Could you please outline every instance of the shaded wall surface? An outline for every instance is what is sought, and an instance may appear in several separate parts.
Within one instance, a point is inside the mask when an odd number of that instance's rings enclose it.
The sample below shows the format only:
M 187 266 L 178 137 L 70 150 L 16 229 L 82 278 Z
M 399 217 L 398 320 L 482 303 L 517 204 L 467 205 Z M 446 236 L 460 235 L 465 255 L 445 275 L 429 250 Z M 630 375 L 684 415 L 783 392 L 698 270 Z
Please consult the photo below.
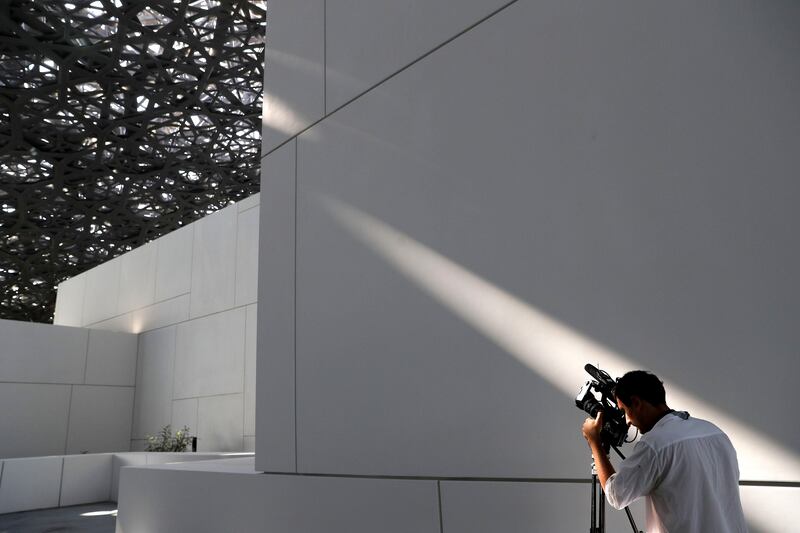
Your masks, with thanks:
M 129 449 L 136 375 L 137 335 L 126 333 L 89 330 L 81 328 L 0 320 L 0 458 L 124 451 Z
M 253 450 L 255 436 L 255 338 L 259 195 L 248 198 L 64 282 L 59 286 L 54 322 L 107 330 L 137 333 L 139 340 L 135 403 L 130 450 L 144 449 L 146 435 L 155 435 L 168 423 L 178 430 L 185 425 L 197 436 L 199 451 L 232 451 Z
M 304 0 L 272 3 L 266 66 L 260 233 L 256 467 L 269 472 L 452 479 L 440 484 L 444 528 L 489 522 L 492 513 L 522 525 L 525 508 L 514 502 L 543 499 L 542 480 L 586 480 L 589 452 L 577 429 L 583 417 L 571 400 L 586 377 L 582 365 L 592 362 L 616 375 L 631 368 L 650 368 L 666 381 L 671 406 L 714 421 L 730 434 L 739 452 L 747 513 L 754 531 L 785 531 L 786 505 L 800 482 L 800 431 L 790 399 L 800 369 L 796 238 L 800 136 L 798 7 L 790 3 L 711 4 L 618 2 L 610 6 L 580 2 L 374 2 Z

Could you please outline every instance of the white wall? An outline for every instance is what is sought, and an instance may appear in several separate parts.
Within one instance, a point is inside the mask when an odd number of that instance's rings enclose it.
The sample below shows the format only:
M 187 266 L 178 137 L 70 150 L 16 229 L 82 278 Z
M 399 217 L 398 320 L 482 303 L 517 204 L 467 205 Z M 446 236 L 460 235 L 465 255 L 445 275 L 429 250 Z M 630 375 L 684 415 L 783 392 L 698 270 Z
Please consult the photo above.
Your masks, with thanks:
M 200 451 L 240 451 L 254 448 L 255 426 L 254 422 L 255 338 L 259 196 L 255 195 L 60 284 L 54 322 L 139 334 L 138 365 L 135 370 L 137 380 L 131 449 L 143 449 L 146 435 L 155 435 L 164 425 L 171 424 L 175 430 L 187 424 L 197 437 Z
M 271 472 L 479 478 L 468 490 L 442 483 L 442 501 L 467 502 L 449 510 L 444 524 L 480 523 L 467 496 L 501 503 L 528 489 L 491 484 L 495 478 L 586 478 L 587 449 L 577 431 L 582 416 L 572 404 L 588 361 L 618 373 L 631 368 L 650 368 L 667 381 L 670 404 L 719 423 L 735 440 L 750 501 L 766 481 L 800 485 L 800 432 L 790 395 L 800 370 L 796 273 L 800 260 L 795 241 L 800 109 L 797 105 L 800 8 L 792 4 L 619 2 L 612 6 L 569 1 L 453 2 L 307 0 L 270 3 L 265 102 L 259 277 L 257 467 Z M 777 499 L 748 511 L 753 531 L 782 530 L 782 516 L 790 516 Z
M 0 441 L 0 458 L 91 452 L 127 451 L 130 444 L 137 352 L 137 335 L 125 333 L 91 330 L 80 328 L 0 320 Z

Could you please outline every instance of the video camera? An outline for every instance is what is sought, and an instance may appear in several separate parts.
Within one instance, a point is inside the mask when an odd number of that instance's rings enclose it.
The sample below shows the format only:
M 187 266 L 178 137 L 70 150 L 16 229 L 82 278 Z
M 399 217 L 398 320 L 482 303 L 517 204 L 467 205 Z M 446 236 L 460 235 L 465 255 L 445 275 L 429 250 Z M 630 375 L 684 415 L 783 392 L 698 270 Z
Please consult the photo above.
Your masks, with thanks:
M 614 394 L 616 382 L 608 373 L 597 368 L 590 364 L 586 364 L 584 368 L 594 380 L 587 381 L 580 390 L 575 401 L 577 407 L 595 418 L 598 412 L 602 410 L 604 423 L 601 432 L 601 441 L 604 448 L 615 447 L 621 446 L 626 440 L 628 428 L 624 412 L 617 407 Z M 600 395 L 599 401 L 595 393 Z

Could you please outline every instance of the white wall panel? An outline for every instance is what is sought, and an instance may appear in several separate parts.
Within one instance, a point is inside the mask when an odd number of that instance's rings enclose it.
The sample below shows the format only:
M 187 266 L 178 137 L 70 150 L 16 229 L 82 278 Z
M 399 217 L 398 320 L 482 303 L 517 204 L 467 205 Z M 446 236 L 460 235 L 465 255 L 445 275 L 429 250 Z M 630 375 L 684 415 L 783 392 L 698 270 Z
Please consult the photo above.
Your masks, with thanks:
M 81 504 L 107 501 L 110 497 L 112 474 L 112 454 L 65 455 L 61 483 L 60 507 Z
M 198 430 L 198 398 L 188 398 L 190 399 L 176 400 L 172 401 L 172 410 L 171 423 L 173 432 L 180 430 L 185 426 L 189 427 L 190 435 L 197 436 Z
M 98 330 L 90 330 L 86 365 L 85 383 L 95 385 L 118 385 L 135 386 L 138 336 L 133 334 Z
M 269 43 L 266 48 L 263 107 L 262 154 L 267 153 L 324 115 L 324 75 L 324 0 L 283 0 L 270 4 Z
M 496 531 L 507 533 L 538 531 L 553 533 L 567 533 L 590 530 L 591 504 L 591 485 L 587 483 L 555 483 L 541 482 L 523 483 L 442 481 L 441 486 L 441 497 L 443 533 L 466 533 Z M 608 531 L 625 532 L 632 531 L 625 512 L 616 510 L 606 505 L 606 526 Z M 643 500 L 631 506 L 638 528 L 644 532 L 645 522 Z
M 157 257 L 155 292 L 155 301 L 160 301 L 189 292 L 191 287 L 191 275 L 192 253 L 194 234 L 193 224 L 171 232 L 155 241 L 158 250 Z
M 140 334 L 133 429 L 133 438 L 143 438 L 147 434 L 154 435 L 164 426 L 170 423 L 172 403 L 176 334 L 176 327 L 173 326 Z
M 257 352 L 256 348 L 257 330 L 257 305 L 254 304 L 246 307 L 245 350 L 244 385 L 244 435 L 255 435 L 256 415 L 256 366 Z
M 81 274 L 63 281 L 58 285 L 56 302 L 53 323 L 58 325 L 71 326 L 79 326 L 83 325 L 83 305 L 85 289 L 86 275 Z
M 147 464 L 147 453 L 127 453 L 125 454 L 113 454 L 112 465 L 112 476 L 110 498 L 113 501 L 118 501 L 118 494 L 119 490 L 121 469 L 128 466 L 141 466 Z
M 238 306 L 253 303 L 257 300 L 258 262 L 259 206 L 256 206 L 238 214 L 236 260 L 236 278 L 235 305 Z
M 242 451 L 243 446 L 243 394 L 238 394 L 207 397 L 199 398 L 198 418 L 196 434 L 198 438 L 198 451 L 210 452 Z
M 6 320 L 0 320 L 0 381 L 51 383 L 82 383 L 86 361 L 87 331 L 80 328 Z
M 256 382 L 256 433 L 260 436 L 257 443 L 256 466 L 261 471 L 295 472 L 295 376 L 294 372 L 295 274 L 295 141 L 280 148 L 262 160 L 261 171 L 261 190 L 265 194 L 260 206 L 258 305 L 258 314 Z
M 796 35 L 768 32 L 761 18 L 707 4 L 632 4 L 619 11 L 582 3 L 548 1 L 514 4 L 301 135 L 298 146 L 297 427 L 300 470 L 318 472 L 552 477 L 581 476 L 585 457 L 570 385 L 583 382 L 583 362 L 650 368 L 687 392 L 673 407 L 713 414 L 739 446 L 743 477 L 779 480 L 797 476 L 799 426 L 785 423 L 793 414 L 783 395 L 800 369 L 796 353 L 800 305 L 793 273 L 800 269 L 793 228 L 798 226 L 796 169 L 800 164 L 794 127 L 800 118 L 792 89 L 800 77 L 799 65 L 779 50 L 797 45 Z M 762 443 L 780 463 L 763 463 Z M 742 382 L 760 394 L 745 398 L 739 393 Z M 681 46 L 662 46 L 679 31 Z M 563 352 L 565 338 L 582 348 Z M 784 15 L 797 21 L 797 12 L 786 6 Z M 436 268 L 415 268 L 423 258 Z
M 224 453 L 164 452 L 146 452 L 147 465 L 167 465 L 166 468 L 175 469 L 197 469 L 204 470 L 209 467 L 213 472 L 216 468 L 207 465 L 217 465 L 220 460 L 224 461 L 224 457 L 229 456 Z M 202 460 L 203 464 L 196 466 L 185 463 L 194 463 Z M 237 468 L 238 472 L 242 468 Z
M 2 482 L 0 486 L 0 514 L 34 509 L 58 507 L 61 474 L 63 457 L 37 457 L 36 458 L 14 459 L 4 460 Z
M 134 388 L 115 386 L 83 386 L 75 385 L 73 389 L 70 407 L 69 426 L 66 453 L 71 454 L 89 452 L 129 451 L 134 400 Z
M 272 532 L 383 533 L 436 533 L 440 531 L 435 482 L 396 480 L 342 479 L 325 478 L 187 471 L 182 464 L 179 471 L 167 468 L 128 468 L 122 474 L 120 493 L 121 504 L 116 530 L 131 533 L 159 531 L 268 531 Z M 198 499 L 213 501 L 216 505 L 198 505 Z
M 421 2 L 417 0 L 326 0 L 326 71 L 327 111 L 332 111 L 346 102 L 477 22 L 509 0 L 438 0 Z
M 235 206 L 230 206 L 205 217 L 194 223 L 194 242 L 192 260 L 190 317 L 197 317 L 233 307 L 235 294 L 236 242 L 237 211 Z
M 131 312 L 98 322 L 93 323 L 86 326 L 92 329 L 96 329 L 119 332 L 126 332 L 130 333 L 134 331 L 132 319 L 134 314 Z
M 118 315 L 117 308 L 119 297 L 119 293 L 121 258 L 117 258 L 106 262 L 86 272 L 86 283 L 83 310 L 83 317 L 82 324 L 87 325 L 109 319 Z
M 255 452 L 256 442 L 256 436 L 250 436 L 244 435 L 244 442 L 242 452 Z
M 189 319 L 190 294 L 184 294 L 132 312 L 131 321 L 132 331 L 137 333 L 167 326 L 183 322 Z
M 155 300 L 157 245 L 153 243 L 148 243 L 120 256 L 120 272 L 119 299 L 117 307 L 117 315 L 153 304 Z
M 18 457 L 60 454 L 64 452 L 67 433 L 67 422 L 70 400 L 70 385 L 55 385 L 0 383 L 0 422 L 0 457 Z
M 183 323 L 177 326 L 177 332 L 174 387 L 173 399 L 243 392 L 244 366 L 244 339 L 246 310 L 242 307 Z
M 260 201 L 260 193 L 256 193 L 236 203 L 239 214 L 243 212 L 259 205 Z
M 741 486 L 740 492 L 744 514 L 747 519 L 750 533 L 770 533 L 780 531 L 797 531 L 797 504 L 800 500 L 800 487 L 754 486 Z

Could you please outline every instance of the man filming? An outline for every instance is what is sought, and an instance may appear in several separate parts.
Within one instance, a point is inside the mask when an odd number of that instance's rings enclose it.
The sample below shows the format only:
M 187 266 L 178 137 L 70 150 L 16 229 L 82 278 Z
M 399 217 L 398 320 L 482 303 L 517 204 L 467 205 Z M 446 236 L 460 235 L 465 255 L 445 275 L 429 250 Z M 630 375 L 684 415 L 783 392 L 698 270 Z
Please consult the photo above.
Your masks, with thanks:
M 587 418 L 581 429 L 591 449 L 599 479 L 610 505 L 617 509 L 623 509 L 643 495 L 646 499 L 647 533 L 746 533 L 747 529 L 740 501 L 738 484 L 739 472 L 735 450 L 725 433 L 708 421 L 690 417 L 687 412 L 677 412 L 666 406 L 664 384 L 652 373 L 636 370 L 627 373 L 618 380 L 614 392 L 617 405 L 625 414 L 627 423 L 638 428 L 642 435 L 631 453 L 615 471 L 604 449 L 600 435 L 603 424 L 603 412 L 599 411 L 596 418 Z

